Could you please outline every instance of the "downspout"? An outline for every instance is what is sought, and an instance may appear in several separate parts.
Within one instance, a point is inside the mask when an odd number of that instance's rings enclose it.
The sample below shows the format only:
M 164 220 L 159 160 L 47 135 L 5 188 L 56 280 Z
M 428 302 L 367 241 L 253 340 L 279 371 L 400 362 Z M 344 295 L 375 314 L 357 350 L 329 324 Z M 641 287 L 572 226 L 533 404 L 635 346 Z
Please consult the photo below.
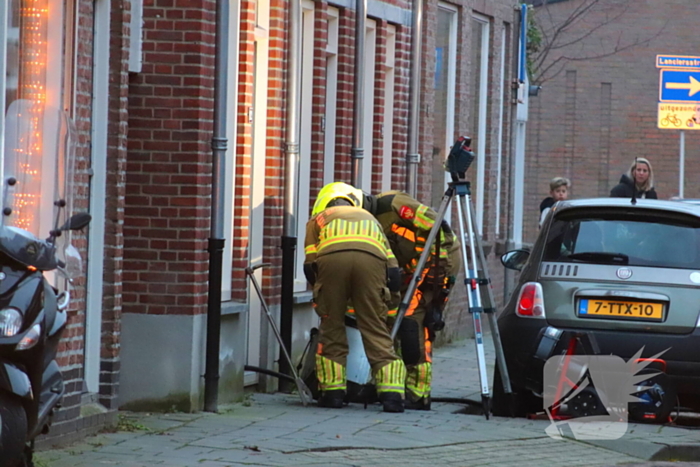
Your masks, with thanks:
M 406 184 L 406 192 L 415 198 L 417 194 L 417 168 L 420 161 L 420 154 L 418 153 L 420 96 L 420 80 L 422 53 L 422 30 L 423 8 L 423 0 L 413 0 L 412 5 L 412 17 L 411 64 L 410 77 L 411 81 L 410 88 L 409 128 L 407 155 L 406 156 L 407 171 Z
M 280 319 L 280 335 L 287 351 L 291 356 L 294 291 L 295 267 L 297 240 L 297 231 L 298 179 L 300 148 L 300 123 L 301 69 L 301 27 L 302 13 L 301 0 L 290 0 L 289 5 L 289 50 L 287 66 L 288 71 L 287 85 L 286 133 L 285 188 L 284 192 L 285 206 L 283 225 L 283 234 L 281 238 L 282 260 L 281 314 Z M 291 374 L 291 369 L 280 348 L 279 367 L 280 373 Z M 293 386 L 284 379 L 280 379 L 280 390 L 287 392 Z
M 208 241 L 209 261 L 207 319 L 205 366 L 204 411 L 216 412 L 218 404 L 219 363 L 221 322 L 221 301 L 223 254 L 225 244 L 223 222 L 224 217 L 225 169 L 227 145 L 226 130 L 226 122 L 228 63 L 229 15 L 228 0 L 216 0 L 216 31 L 213 133 L 211 142 L 212 152 L 212 183 L 210 237 Z
M 524 185 L 526 130 L 529 108 L 528 110 L 529 99 L 527 70 L 526 66 L 527 28 L 527 18 L 528 8 L 527 4 L 521 4 L 520 19 L 520 34 L 518 80 L 518 88 L 516 118 L 516 126 L 514 176 L 513 232 L 512 241 L 514 247 L 519 248 L 522 244 L 523 211 L 524 207 Z
M 512 147 L 513 153 L 511 183 L 511 202 L 512 210 L 510 214 L 510 224 L 506 249 L 510 250 L 522 247 L 522 233 L 523 211 L 525 155 L 525 146 L 526 126 L 528 110 L 527 75 L 526 66 L 527 12 L 527 5 L 521 3 L 520 7 L 516 7 L 516 21 L 520 29 L 516 41 L 518 53 L 514 64 L 518 73 L 517 79 L 513 84 L 515 99 L 513 111 L 515 116 L 512 129 L 513 143 Z M 507 269 L 504 276 L 504 300 L 508 299 L 515 286 L 515 272 Z
M 357 188 L 362 188 L 369 192 L 371 187 L 362 187 L 362 166 L 364 157 L 363 140 L 363 119 L 364 93 L 364 71 L 366 24 L 366 20 L 367 0 L 356 0 L 355 49 L 354 66 L 355 64 L 354 85 L 353 132 L 353 144 L 351 154 L 351 184 Z M 369 151 L 371 156 L 371 147 Z

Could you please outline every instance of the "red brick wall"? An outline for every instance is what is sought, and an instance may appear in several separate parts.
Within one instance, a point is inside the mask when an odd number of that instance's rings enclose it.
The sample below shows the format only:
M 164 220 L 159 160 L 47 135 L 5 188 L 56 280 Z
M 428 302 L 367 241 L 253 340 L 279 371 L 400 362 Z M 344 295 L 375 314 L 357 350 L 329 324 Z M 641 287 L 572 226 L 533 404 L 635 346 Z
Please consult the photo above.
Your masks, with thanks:
M 58 360 L 63 374 L 66 392 L 62 400 L 62 406 L 57 412 L 49 436 L 38 438 L 38 447 L 72 442 L 89 433 L 97 431 L 112 419 L 117 408 L 119 364 L 119 342 L 121 311 L 123 238 L 122 234 L 127 127 L 127 67 L 129 47 L 130 0 L 111 0 L 110 60 L 109 65 L 110 80 L 109 89 L 106 222 L 104 244 L 105 251 L 103 289 L 99 401 L 110 413 L 80 418 L 84 374 L 85 304 L 86 284 L 89 279 L 84 276 L 77 278 L 73 286 L 67 326 L 59 345 Z M 89 210 L 89 174 L 92 143 L 93 65 L 93 36 L 94 2 L 90 0 L 76 0 L 77 34 L 74 40 L 75 53 L 74 80 L 75 106 L 72 111 L 77 133 L 76 157 L 79 193 L 75 208 L 79 210 Z M 83 258 L 87 258 L 87 243 L 86 232 L 73 233 L 74 244 L 80 249 Z
M 112 0 L 110 55 L 109 73 L 111 78 L 109 87 L 108 142 L 106 189 L 107 198 L 105 217 L 105 250 L 103 284 L 102 337 L 100 375 L 100 403 L 106 407 L 116 410 L 118 406 L 118 386 L 120 366 L 119 359 L 122 301 L 123 245 L 124 241 L 123 234 L 128 121 L 128 65 L 130 41 L 130 2 Z
M 696 34 L 698 5 L 695 0 L 681 0 L 664 4 L 663 8 L 648 2 L 637 2 L 611 27 L 604 27 L 585 42 L 574 44 L 573 49 L 561 52 L 580 57 L 579 47 L 586 52 L 594 48 L 600 49 L 600 42 L 628 44 L 636 40 L 651 39 L 648 43 L 599 60 L 569 62 L 559 76 L 544 83 L 539 97 L 531 98 L 527 137 L 524 238 L 531 242 L 537 233 L 538 205 L 549 194 L 548 182 L 554 176 L 566 176 L 572 180 L 570 198 L 607 196 L 636 155 L 649 158 L 653 166 L 657 192 L 663 200 L 678 194 L 679 162 L 679 132 L 675 130 L 661 130 L 657 128 L 657 102 L 659 90 L 659 73 L 654 63 L 657 54 L 684 55 L 698 55 Z M 700 174 L 700 160 L 695 156 L 700 145 L 700 131 L 687 130 L 686 134 L 685 197 L 700 197 L 700 188 L 694 182 Z M 549 6 L 556 19 L 565 17 L 577 2 L 562 2 Z M 583 24 L 587 27 L 601 23 L 601 18 L 612 13 L 609 7 L 594 10 Z
M 265 225 L 264 232 L 265 240 L 263 250 L 265 261 L 271 261 L 274 266 L 268 269 L 263 279 L 263 286 L 267 297 L 271 297 L 271 303 L 278 304 L 281 284 L 281 258 L 280 239 L 283 234 L 285 168 L 286 115 L 286 80 L 288 68 L 286 66 L 288 41 L 287 13 L 286 8 L 288 3 L 282 0 L 272 0 L 270 16 L 270 56 L 268 74 L 268 94 L 267 149 L 265 199 Z M 298 239 L 296 248 L 303 248 L 303 239 Z
M 215 0 L 146 0 L 143 14 L 143 72 L 129 76 L 129 133 L 124 224 L 124 312 L 155 314 L 200 314 L 206 311 L 208 262 L 207 239 L 210 235 L 211 153 L 210 145 L 212 128 L 215 22 Z

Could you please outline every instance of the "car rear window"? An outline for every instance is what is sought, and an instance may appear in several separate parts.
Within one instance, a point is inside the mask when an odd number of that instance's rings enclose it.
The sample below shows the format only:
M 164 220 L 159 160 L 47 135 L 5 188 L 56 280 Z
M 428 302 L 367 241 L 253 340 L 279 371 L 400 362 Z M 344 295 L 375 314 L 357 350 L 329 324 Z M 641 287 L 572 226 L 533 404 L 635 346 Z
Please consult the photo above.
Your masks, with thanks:
M 605 264 L 622 264 L 670 268 L 681 268 L 700 269 L 700 223 L 698 219 L 690 216 L 667 213 L 662 214 L 628 210 L 620 212 L 612 210 L 593 214 L 582 212 L 561 212 L 554 220 L 547 233 L 543 261 L 600 263 Z

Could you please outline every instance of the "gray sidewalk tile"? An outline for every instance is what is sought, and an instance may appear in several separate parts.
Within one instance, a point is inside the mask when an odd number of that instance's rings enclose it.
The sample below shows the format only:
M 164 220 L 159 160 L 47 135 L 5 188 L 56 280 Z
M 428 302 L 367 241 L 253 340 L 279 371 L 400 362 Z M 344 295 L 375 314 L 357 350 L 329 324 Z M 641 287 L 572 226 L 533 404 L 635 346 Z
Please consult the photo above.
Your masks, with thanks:
M 466 404 L 434 402 L 431 412 L 382 413 L 379 403 L 366 407 L 354 403 L 339 410 L 322 409 L 315 406 L 302 407 L 296 395 L 278 394 L 254 394 L 247 403 L 221 407 L 221 413 L 169 414 L 125 413 L 127 419 L 148 428 L 148 431 L 104 433 L 67 448 L 42 452 L 37 457 L 48 467 L 142 467 L 308 466 L 389 466 L 412 467 L 533 465 L 552 466 L 638 464 L 658 452 L 684 454 L 690 447 L 700 452 L 700 431 L 668 426 L 630 424 L 623 439 L 609 442 L 582 442 L 570 439 L 553 440 L 544 433 L 550 421 L 493 417 L 488 421 L 482 416 L 465 414 Z M 478 399 L 480 392 L 473 340 L 436 348 L 434 358 L 434 397 L 445 397 Z M 493 354 L 491 340 L 486 339 L 486 351 L 489 375 L 493 373 Z

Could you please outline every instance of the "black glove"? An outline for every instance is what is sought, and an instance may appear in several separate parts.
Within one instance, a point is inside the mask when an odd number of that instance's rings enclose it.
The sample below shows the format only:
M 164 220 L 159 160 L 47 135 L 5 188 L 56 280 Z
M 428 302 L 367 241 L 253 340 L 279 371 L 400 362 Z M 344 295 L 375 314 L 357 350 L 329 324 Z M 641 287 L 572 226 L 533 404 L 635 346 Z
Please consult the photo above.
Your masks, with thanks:
M 305 263 L 303 266 L 304 274 L 307 280 L 312 286 L 315 284 L 316 280 L 317 271 L 317 267 L 316 263 Z
M 400 268 L 387 268 L 387 286 L 391 292 L 398 292 L 401 287 L 401 272 Z

